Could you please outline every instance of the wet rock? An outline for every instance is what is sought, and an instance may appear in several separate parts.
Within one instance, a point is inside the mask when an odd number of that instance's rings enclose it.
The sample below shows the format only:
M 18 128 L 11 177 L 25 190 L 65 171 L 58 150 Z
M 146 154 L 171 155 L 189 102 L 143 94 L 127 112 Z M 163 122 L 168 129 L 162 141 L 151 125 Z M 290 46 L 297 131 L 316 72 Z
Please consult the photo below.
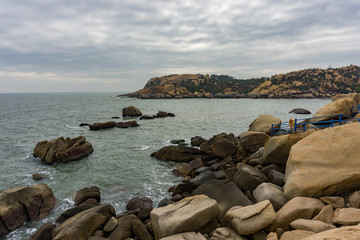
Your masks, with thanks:
M 8 189 L 0 191 L 0 238 L 5 235 L 14 230 L 22 226 L 24 222 L 42 219 L 44 217 L 53 209 L 56 203 L 55 197 L 51 189 L 47 185 L 43 184 L 40 184 L 32 186 L 26 186 Z
M 116 127 L 119 128 L 126 128 L 139 127 L 139 124 L 135 121 L 128 121 L 126 122 L 120 122 L 116 123 Z
M 205 139 L 200 136 L 194 136 L 196 137 L 192 137 L 191 140 L 191 146 L 197 146 L 199 147 L 202 143 L 206 141 Z
M 100 194 L 100 190 L 97 186 L 93 186 L 89 188 L 87 187 L 77 191 L 75 194 L 75 196 L 74 201 L 77 206 L 86 201 L 86 200 L 91 198 L 96 199 L 97 203 L 99 203 L 101 199 Z
M 154 119 L 154 116 L 146 115 L 141 116 L 139 119 L 142 120 L 150 120 Z
M 203 156 L 205 153 L 202 151 L 198 149 L 189 147 L 173 146 L 166 146 L 156 152 L 152 153 L 151 156 L 163 160 L 178 162 L 189 162 Z
M 53 231 L 53 240 L 78 239 L 86 239 L 91 236 L 95 231 L 100 229 L 106 222 L 110 217 L 115 217 L 115 209 L 109 204 L 105 204 L 83 211 L 68 219 L 60 225 L 56 227 Z
M 41 173 L 34 173 L 33 172 L 32 177 L 35 181 L 37 181 L 41 180 L 45 178 L 45 175 Z
M 169 116 L 168 115 L 168 113 L 167 112 L 159 111 L 156 115 L 156 117 L 161 118 Z
M 142 116 L 142 112 L 137 108 L 134 106 L 128 106 L 130 107 L 126 107 L 122 109 L 122 116 L 125 117 L 127 116 L 132 117 L 137 117 Z
M 80 122 L 79 127 L 88 126 L 91 124 L 87 123 L 81 123 Z
M 82 206 L 77 206 L 69 209 L 63 212 L 55 221 L 57 223 L 62 223 L 71 217 L 72 217 L 79 213 L 89 209 L 95 207 L 95 205 L 80 205 Z
M 169 141 L 171 142 L 169 143 L 174 144 L 178 144 L 183 143 L 186 141 L 183 139 L 174 139 Z
M 113 128 L 116 126 L 116 122 L 112 121 L 108 121 L 106 122 L 96 123 L 89 125 L 90 130 L 99 130 Z
M 294 108 L 294 109 L 289 112 L 289 113 L 300 114 L 310 114 L 312 113 L 308 110 L 303 108 Z
M 212 144 L 210 148 L 212 153 L 217 156 L 222 157 L 220 158 L 225 158 L 229 156 L 236 155 L 238 151 L 238 147 L 237 146 L 226 139 L 225 138 L 221 138 L 223 139 L 220 139 L 213 144 Z
M 132 210 L 136 210 L 139 212 L 135 215 L 142 220 L 145 220 L 149 218 L 150 217 L 150 213 L 153 208 L 153 203 L 151 199 L 146 197 L 141 198 L 137 197 L 130 200 L 126 206 L 126 209 L 131 211 Z
M 61 163 L 77 160 L 87 156 L 93 152 L 92 145 L 87 141 L 85 137 L 80 136 L 72 139 L 68 138 L 65 139 L 62 137 L 48 141 L 44 141 L 38 142 L 34 149 L 33 155 L 40 158 L 43 161 L 48 164 Z
M 56 225 L 50 222 L 43 224 L 30 238 L 29 240 L 52 240 L 52 231 L 55 229 Z
M 161 200 L 158 205 L 158 209 L 160 207 L 163 207 L 173 203 L 174 202 L 166 198 L 165 198 Z
M 268 175 L 268 177 L 270 181 L 271 182 L 276 185 L 280 186 L 281 188 L 285 183 L 285 174 L 284 174 L 280 172 L 275 170 L 271 170 Z
M 175 114 L 173 113 L 168 112 L 167 115 L 169 117 L 175 117 Z
M 116 116 L 114 116 L 110 118 L 114 119 L 120 119 L 120 117 Z

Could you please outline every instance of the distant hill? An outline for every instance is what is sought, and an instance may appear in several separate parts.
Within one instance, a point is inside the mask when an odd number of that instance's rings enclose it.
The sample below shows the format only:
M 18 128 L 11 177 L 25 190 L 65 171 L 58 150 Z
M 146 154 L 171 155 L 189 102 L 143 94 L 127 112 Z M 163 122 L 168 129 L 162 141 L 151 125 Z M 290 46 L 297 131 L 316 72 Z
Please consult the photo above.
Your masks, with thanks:
M 243 98 L 247 97 L 256 98 L 326 98 L 341 93 L 360 92 L 360 67 L 355 65 L 351 65 L 346 67 L 321 69 L 316 68 L 296 71 L 284 74 L 279 74 L 275 75 L 270 78 L 239 79 L 226 75 L 213 75 L 191 74 L 173 75 L 151 78 L 147 83 L 144 88 L 133 93 L 126 94 L 125 96 L 143 98 L 185 98 L 204 97 L 211 98 L 215 97 L 220 98 Z

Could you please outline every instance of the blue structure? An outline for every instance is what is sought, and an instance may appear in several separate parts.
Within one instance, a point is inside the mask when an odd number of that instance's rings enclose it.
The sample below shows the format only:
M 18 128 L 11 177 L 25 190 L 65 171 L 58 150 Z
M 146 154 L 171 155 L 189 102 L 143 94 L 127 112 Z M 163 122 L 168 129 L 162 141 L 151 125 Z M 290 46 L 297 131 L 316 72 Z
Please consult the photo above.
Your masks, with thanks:
M 300 119 L 292 119 L 288 122 L 283 122 L 279 124 L 272 124 L 271 131 L 271 136 L 279 134 L 290 134 L 300 132 L 305 132 L 307 128 L 308 129 L 318 129 L 332 127 L 356 121 L 360 122 L 360 119 L 345 115 L 341 114 L 337 114 L 339 115 L 334 115 L 317 117 Z M 321 119 L 323 118 L 329 118 L 329 120 L 313 122 L 314 121 L 310 122 L 310 120 L 317 119 Z

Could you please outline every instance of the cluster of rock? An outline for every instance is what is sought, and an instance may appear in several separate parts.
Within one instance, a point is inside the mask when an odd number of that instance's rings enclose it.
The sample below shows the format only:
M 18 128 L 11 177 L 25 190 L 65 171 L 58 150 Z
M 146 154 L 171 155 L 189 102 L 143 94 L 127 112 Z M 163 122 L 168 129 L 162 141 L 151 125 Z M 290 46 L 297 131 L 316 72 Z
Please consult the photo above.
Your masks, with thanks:
M 282 74 L 275 75 L 270 78 L 265 78 L 242 80 L 237 79 L 227 76 L 223 76 L 195 74 L 172 75 L 152 78 L 148 81 L 144 88 L 133 93 L 125 94 L 125 96 L 147 99 L 176 98 L 328 98 L 340 93 L 356 92 L 360 84 L 359 78 L 360 76 L 360 67 L 355 65 L 351 65 L 346 67 L 322 69 L 308 69 Z
M 44 162 L 48 164 L 61 163 L 77 160 L 87 156 L 93 152 L 93 148 L 90 142 L 87 141 L 85 137 L 81 136 L 74 138 L 73 139 L 60 137 L 49 141 L 46 140 L 38 142 L 34 149 L 33 156 L 40 158 Z

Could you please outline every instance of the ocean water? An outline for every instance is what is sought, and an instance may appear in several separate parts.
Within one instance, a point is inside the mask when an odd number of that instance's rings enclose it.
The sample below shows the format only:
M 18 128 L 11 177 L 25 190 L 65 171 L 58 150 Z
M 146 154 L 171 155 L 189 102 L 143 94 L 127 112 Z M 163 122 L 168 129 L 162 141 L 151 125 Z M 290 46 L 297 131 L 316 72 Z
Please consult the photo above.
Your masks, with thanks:
M 239 134 L 247 130 L 250 123 L 261 114 L 268 114 L 276 116 L 287 122 L 289 118 L 302 118 L 307 117 L 288 113 L 292 108 L 303 107 L 314 113 L 331 100 L 327 99 L 185 99 L 145 100 L 115 97 L 119 93 L 40 93 L 38 94 L 0 94 L 0 190 L 19 186 L 45 183 L 51 187 L 57 199 L 57 206 L 45 219 L 29 223 L 9 234 L 5 239 L 27 239 L 44 223 L 55 220 L 63 211 L 73 206 L 73 193 L 82 188 L 96 185 L 100 188 L 103 203 L 111 203 L 118 213 L 125 210 L 126 203 L 133 197 L 150 197 L 156 206 L 161 199 L 171 196 L 166 191 L 171 186 L 178 183 L 180 179 L 173 176 L 171 171 L 174 164 L 151 158 L 150 154 L 164 146 L 170 144 L 170 140 L 181 138 L 190 143 L 190 138 L 197 135 L 208 138 L 221 132 Z M 42 140 L 50 140 L 61 136 L 73 138 L 84 135 L 94 148 L 93 154 L 81 160 L 64 164 L 46 165 L 32 155 L 36 143 Z M 141 127 L 136 128 L 122 129 L 117 128 L 91 132 L 88 127 L 79 127 L 79 123 L 91 123 L 109 121 L 114 115 L 121 118 L 114 121 L 137 120 Z M 173 112 L 177 117 L 149 120 L 139 120 L 135 118 L 122 119 L 121 115 L 122 109 L 131 105 L 137 106 L 144 114 L 155 114 L 159 111 Z M 37 182 L 32 179 L 33 172 L 45 173 L 45 179 Z

